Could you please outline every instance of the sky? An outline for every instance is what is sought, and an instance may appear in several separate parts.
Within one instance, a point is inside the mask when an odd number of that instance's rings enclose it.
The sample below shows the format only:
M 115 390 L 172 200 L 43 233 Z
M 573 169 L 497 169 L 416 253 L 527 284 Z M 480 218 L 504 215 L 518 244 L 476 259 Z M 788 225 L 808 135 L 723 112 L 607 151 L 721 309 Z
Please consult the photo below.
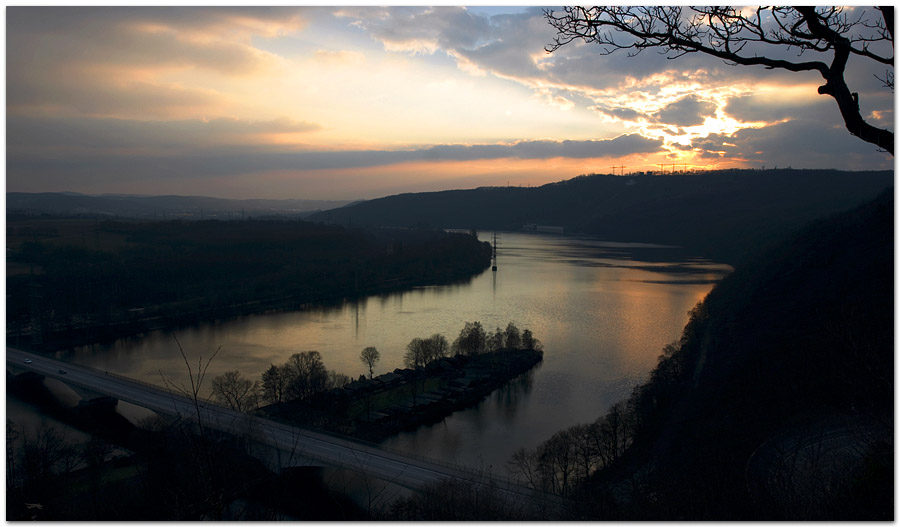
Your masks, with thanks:
M 354 7 L 6 7 L 6 191 L 200 195 L 230 198 L 367 199 L 392 194 L 497 185 L 536 186 L 589 173 L 624 173 L 660 170 L 783 167 L 863 170 L 893 168 L 893 157 L 847 134 L 833 99 L 817 93 L 820 75 L 729 65 L 718 59 L 694 54 L 672 60 L 650 49 L 633 58 L 623 52 L 603 55 L 598 45 L 574 42 L 550 54 L 544 51 L 555 35 L 539 7 Z M 863 114 L 873 125 L 894 130 L 894 95 L 874 77 L 884 71 L 861 60 L 850 60 L 847 77 L 859 97 Z

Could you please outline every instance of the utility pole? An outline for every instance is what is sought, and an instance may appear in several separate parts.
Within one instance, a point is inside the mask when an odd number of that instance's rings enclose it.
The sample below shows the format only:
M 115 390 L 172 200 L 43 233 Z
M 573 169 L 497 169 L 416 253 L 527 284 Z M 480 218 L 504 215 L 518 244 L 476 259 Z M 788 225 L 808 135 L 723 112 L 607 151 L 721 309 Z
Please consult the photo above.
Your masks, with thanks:
M 492 267 L 492 271 L 497 271 L 497 254 L 498 240 L 498 236 L 495 231 L 493 234 Z

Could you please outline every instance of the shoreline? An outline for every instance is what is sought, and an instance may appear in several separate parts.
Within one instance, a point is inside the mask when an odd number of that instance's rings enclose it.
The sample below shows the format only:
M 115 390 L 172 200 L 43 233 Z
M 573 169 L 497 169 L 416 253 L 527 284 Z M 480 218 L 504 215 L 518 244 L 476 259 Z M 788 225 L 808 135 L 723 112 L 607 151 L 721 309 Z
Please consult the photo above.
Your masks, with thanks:
M 429 280 L 415 279 L 396 279 L 353 292 L 346 292 L 309 298 L 303 298 L 297 295 L 278 298 L 260 299 L 224 306 L 202 307 L 171 316 L 161 315 L 108 324 L 94 324 L 68 328 L 43 334 L 40 342 L 26 342 L 35 338 L 32 333 L 15 334 L 12 330 L 7 330 L 7 342 L 36 352 L 49 353 L 87 345 L 109 343 L 119 339 L 136 336 L 155 331 L 173 330 L 197 324 L 211 323 L 270 312 L 298 311 L 317 306 L 337 305 L 371 296 L 390 294 L 403 294 L 417 287 L 451 285 L 469 281 L 490 267 L 488 263 L 484 268 L 460 270 L 452 275 Z

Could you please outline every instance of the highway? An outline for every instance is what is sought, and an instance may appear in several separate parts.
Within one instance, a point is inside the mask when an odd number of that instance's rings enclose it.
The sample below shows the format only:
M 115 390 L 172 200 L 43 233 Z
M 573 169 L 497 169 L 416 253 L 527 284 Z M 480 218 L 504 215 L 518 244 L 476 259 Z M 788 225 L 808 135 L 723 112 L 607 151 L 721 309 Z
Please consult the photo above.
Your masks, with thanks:
M 134 404 L 164 415 L 178 416 L 188 419 L 196 419 L 198 414 L 204 425 L 227 432 L 239 434 L 244 431 L 253 429 L 259 439 L 276 448 L 290 449 L 304 458 L 317 460 L 324 465 L 361 471 L 372 476 L 416 490 L 445 479 L 457 479 L 482 485 L 489 484 L 502 491 L 511 499 L 526 506 L 535 507 L 542 511 L 561 505 L 561 498 L 538 491 L 513 481 L 494 477 L 488 482 L 482 475 L 457 467 L 435 461 L 384 450 L 376 446 L 292 426 L 238 412 L 201 399 L 196 406 L 192 399 L 181 394 L 135 380 L 7 346 L 7 364 L 18 370 L 28 370 L 65 383 Z

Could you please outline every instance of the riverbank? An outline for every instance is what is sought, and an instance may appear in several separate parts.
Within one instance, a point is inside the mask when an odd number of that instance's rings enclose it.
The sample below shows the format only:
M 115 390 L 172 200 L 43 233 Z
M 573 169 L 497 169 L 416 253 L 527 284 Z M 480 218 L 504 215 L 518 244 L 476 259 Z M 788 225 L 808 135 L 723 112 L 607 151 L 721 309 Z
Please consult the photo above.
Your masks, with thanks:
M 410 289 L 417 286 L 450 284 L 472 278 L 490 265 L 491 247 L 471 235 L 434 230 L 364 229 L 275 220 L 168 222 L 78 221 L 64 218 L 44 217 L 23 222 L 10 221 L 7 226 L 7 342 L 39 351 L 53 351 L 91 343 L 105 342 L 158 329 L 176 328 L 273 310 L 285 310 Z
M 415 369 L 398 369 L 371 379 L 357 380 L 344 387 L 320 394 L 307 401 L 294 401 L 265 406 L 258 411 L 268 417 L 305 426 L 313 426 L 372 442 L 379 442 L 399 432 L 413 430 L 423 425 L 439 422 L 456 411 L 474 406 L 495 390 L 538 365 L 543 359 L 543 351 L 526 349 L 510 350 L 505 349 L 478 355 L 447 357 Z
M 205 301 L 181 304 L 172 308 L 175 314 L 144 317 L 132 315 L 130 320 L 106 323 L 95 321 L 75 322 L 63 327 L 45 332 L 38 338 L 32 333 L 17 333 L 14 327 L 7 327 L 7 342 L 17 347 L 24 347 L 31 351 L 48 353 L 84 345 L 109 343 L 119 339 L 161 330 L 175 330 L 197 324 L 216 322 L 269 312 L 294 311 L 327 305 L 340 306 L 343 302 L 352 301 L 370 296 L 406 292 L 422 286 L 438 286 L 465 283 L 474 275 L 488 268 L 489 261 L 484 266 L 464 269 L 433 279 L 423 278 L 396 279 L 351 291 L 336 291 L 332 294 L 323 294 L 312 298 L 297 295 L 255 300 L 227 305 L 210 305 Z

